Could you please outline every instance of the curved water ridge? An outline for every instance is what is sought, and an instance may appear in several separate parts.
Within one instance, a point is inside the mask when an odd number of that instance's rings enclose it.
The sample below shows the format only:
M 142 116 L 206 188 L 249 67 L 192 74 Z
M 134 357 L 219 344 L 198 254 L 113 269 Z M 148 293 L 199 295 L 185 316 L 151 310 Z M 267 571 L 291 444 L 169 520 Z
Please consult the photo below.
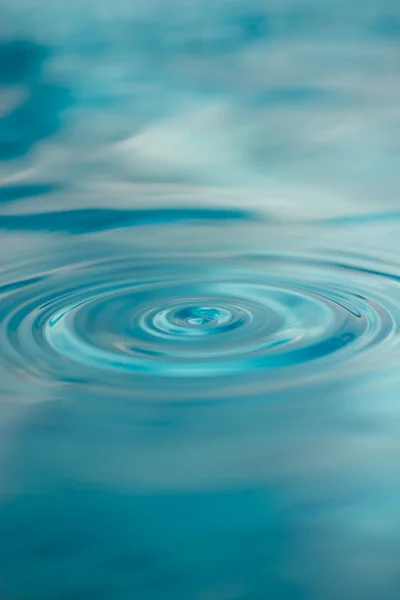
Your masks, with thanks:
M 131 390 L 132 378 L 152 386 L 153 376 L 167 379 L 210 378 L 210 385 L 230 379 L 257 380 L 263 391 L 278 386 L 294 384 L 305 375 L 329 380 L 336 367 L 340 367 L 340 376 L 357 371 L 378 360 L 376 346 L 380 345 L 379 358 L 390 356 L 397 341 L 399 314 L 398 302 L 400 293 L 396 275 L 363 268 L 352 262 L 339 262 L 287 254 L 266 255 L 210 260 L 199 258 L 153 260 L 128 256 L 71 266 L 65 275 L 59 272 L 25 281 L 16 281 L 1 288 L 1 337 L 3 341 L 3 358 L 10 364 L 48 378 L 113 383 Z

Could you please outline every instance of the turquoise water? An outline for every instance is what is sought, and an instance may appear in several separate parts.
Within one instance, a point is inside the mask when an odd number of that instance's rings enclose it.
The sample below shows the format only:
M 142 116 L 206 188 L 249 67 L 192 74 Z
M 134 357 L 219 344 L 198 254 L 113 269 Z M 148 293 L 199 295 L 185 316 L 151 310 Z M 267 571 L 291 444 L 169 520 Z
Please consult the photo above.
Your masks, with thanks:
M 394 1 L 372 2 L 217 0 L 127 2 L 0 0 L 0 600 L 399 600 L 400 596 L 400 258 L 400 5 Z

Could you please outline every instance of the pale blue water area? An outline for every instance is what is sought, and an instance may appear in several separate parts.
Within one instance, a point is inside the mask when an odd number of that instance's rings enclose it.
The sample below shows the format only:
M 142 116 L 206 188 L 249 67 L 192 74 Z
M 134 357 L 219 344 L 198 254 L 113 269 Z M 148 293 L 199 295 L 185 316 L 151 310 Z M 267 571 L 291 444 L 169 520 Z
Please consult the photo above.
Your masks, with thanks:
M 11 600 L 400 600 L 400 3 L 394 1 L 250 0 L 86 0 L 0 0 L 0 599 Z

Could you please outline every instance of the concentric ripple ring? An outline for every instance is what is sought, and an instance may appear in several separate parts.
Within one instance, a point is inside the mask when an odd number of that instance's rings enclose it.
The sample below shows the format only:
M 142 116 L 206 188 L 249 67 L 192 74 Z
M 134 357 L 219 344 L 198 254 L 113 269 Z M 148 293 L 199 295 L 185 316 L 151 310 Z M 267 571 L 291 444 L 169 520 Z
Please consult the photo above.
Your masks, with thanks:
M 201 261 L 139 266 L 127 259 L 122 260 L 113 273 L 106 262 L 75 269 L 62 278 L 59 274 L 54 283 L 57 293 L 45 294 L 49 284 L 40 280 L 2 292 L 1 335 L 7 339 L 6 356 L 15 364 L 24 356 L 54 376 L 90 372 L 93 378 L 116 374 L 127 376 L 200 377 L 220 375 L 241 376 L 256 372 L 266 372 L 266 385 L 282 376 L 282 368 L 304 370 L 308 363 L 317 361 L 326 368 L 339 362 L 354 361 L 361 353 L 396 336 L 399 318 L 397 281 L 383 274 L 368 275 L 356 266 L 350 270 L 337 265 L 303 261 L 300 269 L 296 258 L 265 256 L 263 260 L 244 259 L 237 263 L 209 264 Z

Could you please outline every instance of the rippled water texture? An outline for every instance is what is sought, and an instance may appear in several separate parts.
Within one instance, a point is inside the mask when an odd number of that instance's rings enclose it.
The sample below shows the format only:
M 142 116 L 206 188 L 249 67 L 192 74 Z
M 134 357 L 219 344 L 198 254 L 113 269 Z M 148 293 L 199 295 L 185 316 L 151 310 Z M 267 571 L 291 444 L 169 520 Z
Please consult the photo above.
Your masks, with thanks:
M 393 2 L 241 1 L 88 1 L 0 0 L 0 599 L 11 600 L 400 600 L 400 144 L 400 4 Z

